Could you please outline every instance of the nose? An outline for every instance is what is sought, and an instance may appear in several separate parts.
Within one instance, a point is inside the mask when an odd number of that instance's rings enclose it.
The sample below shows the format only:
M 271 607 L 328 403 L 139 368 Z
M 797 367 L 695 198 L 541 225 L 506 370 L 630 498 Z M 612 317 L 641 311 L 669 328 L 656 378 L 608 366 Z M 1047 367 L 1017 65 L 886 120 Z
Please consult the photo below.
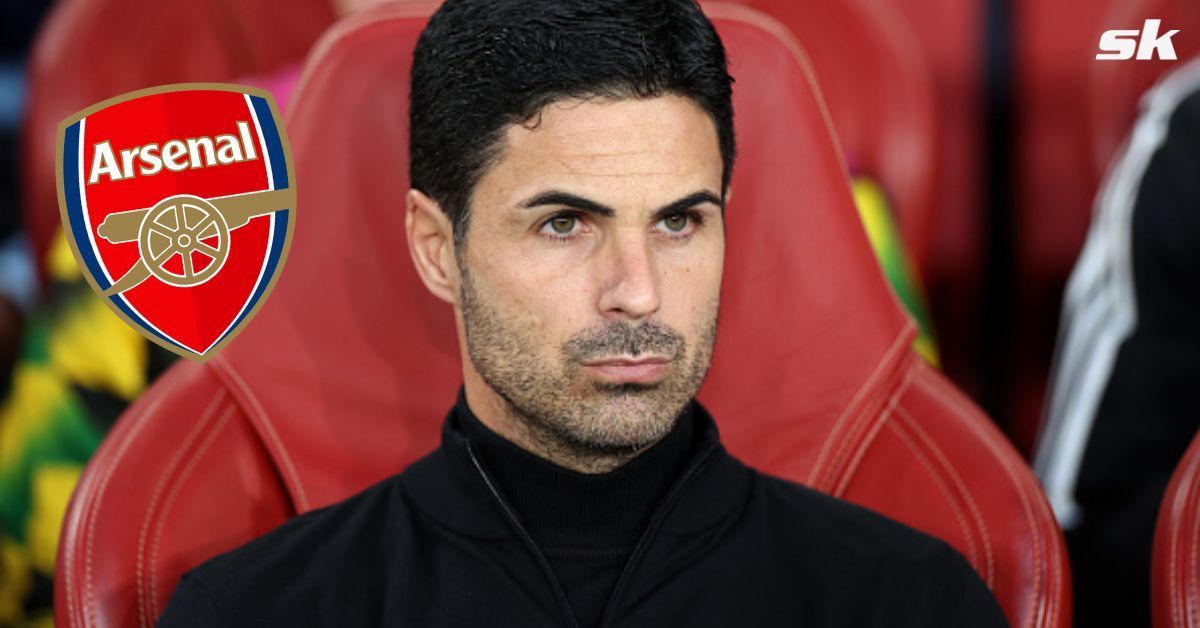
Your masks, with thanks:
M 659 282 L 654 258 L 646 239 L 633 234 L 624 234 L 608 241 L 600 262 L 602 266 L 600 273 L 603 286 L 597 306 L 606 318 L 619 318 L 639 320 L 649 317 L 658 311 L 660 304 Z

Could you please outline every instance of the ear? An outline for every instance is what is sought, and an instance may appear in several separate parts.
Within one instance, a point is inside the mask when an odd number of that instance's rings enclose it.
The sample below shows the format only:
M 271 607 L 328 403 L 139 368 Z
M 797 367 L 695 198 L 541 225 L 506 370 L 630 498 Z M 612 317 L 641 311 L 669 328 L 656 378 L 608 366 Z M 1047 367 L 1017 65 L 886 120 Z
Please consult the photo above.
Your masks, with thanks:
M 457 304 L 459 282 L 459 274 L 454 253 L 453 229 L 450 220 L 441 209 L 439 204 L 418 190 L 412 188 L 406 196 L 407 208 L 405 222 L 406 237 L 415 268 L 429 291 L 439 298 L 451 304 Z

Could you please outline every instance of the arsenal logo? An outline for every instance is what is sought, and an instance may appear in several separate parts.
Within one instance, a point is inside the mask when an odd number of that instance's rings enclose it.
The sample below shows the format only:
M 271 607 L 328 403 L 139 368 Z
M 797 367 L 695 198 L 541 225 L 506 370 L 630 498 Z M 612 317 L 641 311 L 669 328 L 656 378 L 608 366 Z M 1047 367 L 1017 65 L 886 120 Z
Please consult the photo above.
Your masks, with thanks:
M 181 84 L 142 90 L 105 101 L 72 116 L 60 124 L 58 138 L 58 185 L 64 230 L 86 277 L 109 306 L 121 317 L 153 341 L 185 357 L 202 360 L 216 352 L 245 326 L 265 300 L 283 265 L 295 224 L 295 178 L 281 119 L 269 92 L 240 86 L 216 84 Z

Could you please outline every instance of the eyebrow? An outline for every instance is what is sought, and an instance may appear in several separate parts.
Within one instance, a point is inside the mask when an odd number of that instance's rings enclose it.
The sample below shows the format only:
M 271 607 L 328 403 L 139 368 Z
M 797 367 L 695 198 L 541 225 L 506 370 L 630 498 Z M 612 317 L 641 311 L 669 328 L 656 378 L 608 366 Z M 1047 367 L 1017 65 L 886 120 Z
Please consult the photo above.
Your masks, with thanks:
M 536 195 L 520 204 L 520 208 L 527 209 L 550 205 L 561 205 L 606 217 L 612 217 L 616 213 L 614 209 L 598 202 L 573 194 L 557 190 L 550 190 Z M 724 201 L 715 194 L 707 190 L 701 190 L 665 205 L 654 212 L 654 216 L 664 216 L 687 209 L 706 202 L 714 204 L 724 212 Z

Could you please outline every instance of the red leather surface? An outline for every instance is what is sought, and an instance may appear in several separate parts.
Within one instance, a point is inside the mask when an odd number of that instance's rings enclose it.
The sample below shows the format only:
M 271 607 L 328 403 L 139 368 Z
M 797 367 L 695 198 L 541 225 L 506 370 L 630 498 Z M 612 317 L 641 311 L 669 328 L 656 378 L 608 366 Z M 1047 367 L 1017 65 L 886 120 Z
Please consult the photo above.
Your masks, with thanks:
M 796 2 L 792 0 L 740 0 L 736 2 L 761 10 L 786 26 L 807 52 L 852 174 L 869 176 L 881 182 L 897 211 L 902 237 L 921 270 L 928 264 L 937 215 L 938 157 L 938 134 L 934 88 L 917 40 L 893 6 L 868 0 L 836 0 L 825 2 Z
M 58 626 L 150 626 L 162 610 L 181 573 L 205 559 L 235 547 L 285 521 L 294 511 L 271 460 L 241 409 L 209 370 L 191 363 L 179 363 L 124 414 L 88 466 L 78 486 L 64 522 L 56 568 L 56 619 Z
M 935 196 L 938 206 L 928 261 L 921 269 L 938 340 L 942 367 L 958 385 L 973 393 L 980 393 L 988 374 L 981 359 L 979 342 L 984 316 L 979 287 L 984 276 L 985 256 L 984 173 L 986 152 L 984 75 L 986 11 L 986 0 L 861 0 L 866 4 L 888 9 L 913 32 L 934 85 L 937 108 L 936 128 L 939 160 L 938 179 Z
M 1011 84 L 1014 113 L 1014 183 L 1013 205 L 1018 269 L 1037 282 L 1063 281 L 1077 257 L 1090 221 L 1092 202 L 1099 179 L 1092 173 L 1088 134 L 1088 82 L 1092 67 L 1110 62 L 1095 60 L 1101 32 L 1111 29 L 1141 27 L 1113 23 L 1109 17 L 1122 0 L 1064 0 L 1056 2 L 1037 0 L 1016 0 L 1012 7 L 1012 50 L 1013 76 Z M 1056 300 L 1061 285 L 1052 291 Z
M 230 82 L 245 76 L 269 72 L 303 57 L 318 36 L 334 19 L 330 0 L 291 0 L 284 5 L 274 0 L 190 0 L 178 3 L 153 0 L 60 0 L 40 32 L 28 66 L 29 102 L 23 132 L 23 173 L 24 219 L 40 271 L 49 242 L 61 225 L 55 179 L 56 136 L 58 124 L 69 115 L 102 100 L 138 89 L 179 82 Z
M 938 114 L 939 178 L 936 196 L 939 206 L 930 263 L 926 273 L 941 338 L 952 341 L 943 344 L 947 368 L 956 367 L 961 371 L 974 368 L 956 345 L 973 341 L 975 331 L 962 322 L 977 319 L 979 314 L 968 306 L 976 297 L 976 287 L 983 265 L 982 252 L 983 232 L 982 193 L 985 148 L 983 144 L 985 0 L 863 0 L 868 4 L 888 9 L 914 33 L 935 87 Z M 969 371 L 957 374 L 960 379 L 973 376 Z
M 198 448 L 185 437 L 197 424 L 214 394 L 249 443 L 227 444 L 231 452 L 265 452 L 270 467 L 240 466 L 241 484 L 222 477 L 233 465 L 198 463 L 172 502 L 175 513 L 191 502 L 218 512 L 266 503 L 299 512 L 329 504 L 393 473 L 436 445 L 438 429 L 461 378 L 451 310 L 428 294 L 412 269 L 402 232 L 407 166 L 407 82 L 411 48 L 431 7 L 387 5 L 341 22 L 318 44 L 294 96 L 288 128 L 298 167 L 299 221 L 287 266 L 267 304 L 237 340 L 203 366 L 185 365 L 161 382 L 105 443 L 88 471 L 63 532 L 71 558 L 62 562 L 58 614 L 63 626 L 113 626 L 165 595 L 189 560 L 247 540 L 284 515 L 268 507 L 215 521 L 162 517 L 151 487 L 161 481 L 152 461 Z M 805 57 L 781 25 L 746 7 L 706 4 L 730 52 L 741 155 L 732 186 L 722 315 L 713 367 L 700 397 L 714 412 L 730 450 L 754 466 L 866 504 L 942 537 L 962 551 L 991 583 L 1015 627 L 1068 625 L 1069 589 L 1060 535 L 1028 469 L 979 412 L 909 352 L 913 329 L 881 277 L 850 198 L 845 169 Z M 150 576 L 137 574 L 138 521 L 155 516 L 178 533 L 163 537 L 162 554 L 178 558 Z M 100 561 L 113 565 L 106 578 L 155 582 L 153 592 L 113 586 L 102 596 L 82 594 Z M 102 483 L 109 467 L 120 469 L 119 451 L 138 451 L 141 472 Z M 160 433 L 164 448 L 137 434 L 137 421 L 175 426 Z M 189 542 L 186 530 L 201 525 L 210 542 Z M 212 500 L 212 490 L 229 495 L 229 504 Z
M 1070 580 L 1063 538 L 1035 478 L 1004 436 L 981 411 L 937 370 L 915 359 L 877 419 L 877 436 L 857 444 L 863 462 L 843 474 L 839 496 L 862 504 L 950 542 L 969 560 L 1004 606 L 1012 626 L 1070 626 Z
M 1200 628 L 1200 436 L 1193 441 L 1173 475 L 1160 508 L 1155 537 L 1152 561 L 1152 591 L 1151 600 L 1154 628 Z

